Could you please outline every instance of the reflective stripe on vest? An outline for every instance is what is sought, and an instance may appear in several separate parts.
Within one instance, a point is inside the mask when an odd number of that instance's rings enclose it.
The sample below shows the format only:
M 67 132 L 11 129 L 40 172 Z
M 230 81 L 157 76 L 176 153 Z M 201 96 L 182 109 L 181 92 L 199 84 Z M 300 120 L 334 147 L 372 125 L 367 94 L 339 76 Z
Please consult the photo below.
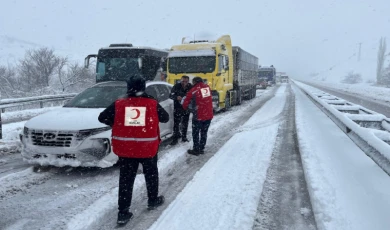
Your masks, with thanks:
M 149 141 L 154 141 L 158 139 L 158 136 L 153 138 L 128 138 L 122 137 L 112 136 L 113 139 L 124 141 L 146 141 L 144 142 Z

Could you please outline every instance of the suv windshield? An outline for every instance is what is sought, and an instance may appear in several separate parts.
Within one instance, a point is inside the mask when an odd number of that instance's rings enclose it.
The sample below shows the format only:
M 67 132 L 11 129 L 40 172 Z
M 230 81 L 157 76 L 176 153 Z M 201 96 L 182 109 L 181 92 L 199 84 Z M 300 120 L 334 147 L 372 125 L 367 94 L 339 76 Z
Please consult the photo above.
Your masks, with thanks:
M 63 106 L 66 107 L 89 108 L 106 108 L 111 104 L 117 99 L 126 95 L 127 87 L 115 87 L 111 86 L 109 87 L 99 87 L 89 88 L 79 94 Z
M 177 57 L 169 58 L 169 69 L 168 69 L 170 73 L 209 73 L 214 71 L 215 69 L 216 61 L 216 57 L 214 56 L 203 56 L 199 57 Z

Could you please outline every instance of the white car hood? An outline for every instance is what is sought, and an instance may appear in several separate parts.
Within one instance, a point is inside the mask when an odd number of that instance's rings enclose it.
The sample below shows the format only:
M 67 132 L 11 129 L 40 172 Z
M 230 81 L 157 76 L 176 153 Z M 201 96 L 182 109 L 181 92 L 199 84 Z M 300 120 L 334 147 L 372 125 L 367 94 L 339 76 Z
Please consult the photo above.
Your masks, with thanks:
M 99 108 L 59 108 L 61 109 L 53 110 L 35 117 L 26 122 L 25 126 L 30 129 L 49 130 L 53 130 L 57 131 L 61 130 L 70 131 L 75 131 L 87 129 L 91 129 L 105 127 L 106 125 L 99 122 L 98 119 L 99 114 L 105 109 Z

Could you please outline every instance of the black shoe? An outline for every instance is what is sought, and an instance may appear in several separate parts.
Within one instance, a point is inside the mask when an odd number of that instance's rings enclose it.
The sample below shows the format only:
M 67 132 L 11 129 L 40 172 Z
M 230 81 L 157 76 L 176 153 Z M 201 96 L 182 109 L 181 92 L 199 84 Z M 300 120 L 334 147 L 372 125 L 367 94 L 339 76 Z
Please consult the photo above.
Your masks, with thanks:
M 187 154 L 189 154 L 197 156 L 201 153 L 198 151 L 189 149 L 187 152 L 189 153 Z
M 128 223 L 133 217 L 133 213 L 132 213 L 127 210 L 128 211 L 122 211 L 118 212 L 118 216 L 117 223 L 119 225 L 123 225 Z
M 164 196 L 159 196 L 154 200 L 148 200 L 148 209 L 151 210 L 152 210 L 162 205 L 165 201 L 165 200 Z
M 169 144 L 172 145 L 176 145 L 178 143 L 178 139 L 173 139 L 173 141 Z
M 182 140 L 182 142 L 189 142 L 189 140 L 185 137 L 183 137 Z

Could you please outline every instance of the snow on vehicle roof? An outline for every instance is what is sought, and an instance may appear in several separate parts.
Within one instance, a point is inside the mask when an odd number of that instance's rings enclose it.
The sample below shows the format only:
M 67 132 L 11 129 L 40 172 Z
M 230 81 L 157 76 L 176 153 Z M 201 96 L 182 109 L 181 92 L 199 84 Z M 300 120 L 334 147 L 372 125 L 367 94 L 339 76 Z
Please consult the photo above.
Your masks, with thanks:
M 126 87 L 127 85 L 128 84 L 124 81 L 106 81 L 108 82 L 103 82 L 96 84 L 93 86 L 91 87 L 105 87 L 107 86 L 112 87 L 110 86 Z M 147 81 L 146 84 L 146 86 L 160 84 L 172 86 L 172 85 L 166 82 L 162 81 Z
M 168 55 L 168 57 L 186 57 L 203 56 L 215 56 L 215 50 L 211 49 L 202 49 L 198 50 L 180 50 L 170 51 Z
M 162 52 L 166 52 L 167 54 L 168 50 L 159 49 L 150 47 L 144 46 L 128 47 L 124 46 L 122 47 L 103 47 L 99 49 L 101 50 L 116 49 L 145 49 L 158 51 Z

